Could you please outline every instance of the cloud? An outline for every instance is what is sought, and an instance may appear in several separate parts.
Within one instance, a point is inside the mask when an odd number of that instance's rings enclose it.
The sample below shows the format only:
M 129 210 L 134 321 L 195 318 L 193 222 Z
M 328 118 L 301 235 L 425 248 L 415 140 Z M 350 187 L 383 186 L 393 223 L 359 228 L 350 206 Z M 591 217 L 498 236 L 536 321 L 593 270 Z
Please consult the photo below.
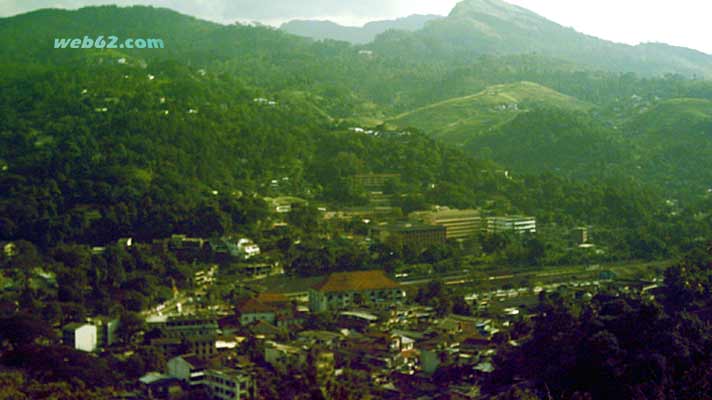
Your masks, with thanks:
M 165 7 L 200 17 L 218 21 L 249 20 L 281 20 L 295 18 L 309 18 L 326 16 L 349 17 L 357 19 L 366 19 L 401 16 L 401 12 L 406 10 L 408 1 L 404 0 L 208 0 L 53 0 L 0 0 L 0 16 L 8 16 L 30 11 L 41 8 L 65 8 L 74 9 L 84 6 L 105 4 L 130 5 L 139 4 Z

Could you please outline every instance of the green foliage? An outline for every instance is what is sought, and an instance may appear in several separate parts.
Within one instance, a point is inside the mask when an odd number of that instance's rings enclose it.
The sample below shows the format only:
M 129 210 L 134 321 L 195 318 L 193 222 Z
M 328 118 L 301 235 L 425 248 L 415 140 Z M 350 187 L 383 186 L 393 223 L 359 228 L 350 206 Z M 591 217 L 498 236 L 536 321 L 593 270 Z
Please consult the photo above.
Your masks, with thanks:
M 488 390 L 521 381 L 530 386 L 540 395 L 564 399 L 586 398 L 597 399 L 646 397 L 692 399 L 709 389 L 712 377 L 709 373 L 710 346 L 712 334 L 709 328 L 708 291 L 710 263 L 708 254 L 703 262 L 696 256 L 666 271 L 666 285 L 662 294 L 662 304 L 642 297 L 598 294 L 589 305 L 578 306 L 558 293 L 542 296 L 537 316 L 532 320 L 531 331 L 523 330 L 523 344 L 519 347 L 503 346 L 496 358 L 496 371 L 488 385 Z

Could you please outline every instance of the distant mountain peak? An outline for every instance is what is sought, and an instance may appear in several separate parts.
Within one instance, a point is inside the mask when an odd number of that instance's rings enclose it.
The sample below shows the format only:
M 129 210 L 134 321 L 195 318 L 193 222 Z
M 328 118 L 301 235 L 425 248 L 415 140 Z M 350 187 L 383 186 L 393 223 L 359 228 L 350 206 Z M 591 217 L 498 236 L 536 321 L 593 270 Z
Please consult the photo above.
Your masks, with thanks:
M 466 17 L 478 14 L 484 14 L 506 20 L 514 19 L 524 17 L 542 19 L 540 16 L 524 8 L 499 0 L 464 0 L 457 4 L 450 14 L 450 17 Z
M 308 37 L 318 40 L 327 39 L 346 41 L 357 44 L 363 44 L 371 42 L 378 35 L 389 30 L 415 31 L 421 29 L 429 22 L 435 20 L 444 18 L 436 15 L 423 15 L 415 14 L 409 16 L 392 20 L 375 21 L 367 23 L 362 27 L 357 27 L 343 26 L 331 21 L 305 20 L 293 20 L 283 24 L 279 29 L 296 35 Z

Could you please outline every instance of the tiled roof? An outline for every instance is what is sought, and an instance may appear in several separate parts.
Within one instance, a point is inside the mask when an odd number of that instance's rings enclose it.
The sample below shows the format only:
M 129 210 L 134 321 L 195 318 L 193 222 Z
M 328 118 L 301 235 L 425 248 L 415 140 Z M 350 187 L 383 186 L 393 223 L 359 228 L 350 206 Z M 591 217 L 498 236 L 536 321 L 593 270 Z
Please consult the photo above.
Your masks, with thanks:
M 275 308 L 270 305 L 262 303 L 262 302 L 254 298 L 249 298 L 238 303 L 237 308 L 242 314 L 251 313 L 260 313 L 275 312 Z
M 362 271 L 334 273 L 330 275 L 321 282 L 313 287 L 316 290 L 323 292 L 340 292 L 353 291 L 376 290 L 400 288 L 399 284 L 386 276 L 385 272 L 380 270 L 373 270 L 369 271 Z
M 253 322 L 249 327 L 250 331 L 254 334 L 271 335 L 276 335 L 281 333 L 280 329 L 266 321 L 259 320 Z
M 283 294 L 279 293 L 267 293 L 265 292 L 258 295 L 257 300 L 261 302 L 266 304 L 273 303 L 289 303 L 290 301 L 288 297 Z

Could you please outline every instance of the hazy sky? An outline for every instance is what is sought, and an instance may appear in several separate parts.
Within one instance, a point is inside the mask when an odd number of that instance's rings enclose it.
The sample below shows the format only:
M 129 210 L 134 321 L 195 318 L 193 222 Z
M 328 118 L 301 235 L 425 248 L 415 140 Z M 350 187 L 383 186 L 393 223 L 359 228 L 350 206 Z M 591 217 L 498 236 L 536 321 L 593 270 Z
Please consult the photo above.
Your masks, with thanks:
M 708 22 L 712 14 L 712 3 L 702 0 L 653 1 L 647 0 L 508 0 L 508 2 L 525 7 L 563 25 L 573 27 L 579 31 L 606 39 L 632 44 L 655 41 L 694 48 L 712 54 L 712 25 Z M 221 22 L 245 21 L 256 20 L 274 25 L 294 18 L 329 19 L 347 25 L 360 25 L 371 20 L 394 18 L 415 13 L 448 14 L 458 0 L 0 0 L 0 16 L 6 16 L 46 7 L 76 8 L 84 5 L 99 4 L 150 4 L 171 8 L 203 18 Z

